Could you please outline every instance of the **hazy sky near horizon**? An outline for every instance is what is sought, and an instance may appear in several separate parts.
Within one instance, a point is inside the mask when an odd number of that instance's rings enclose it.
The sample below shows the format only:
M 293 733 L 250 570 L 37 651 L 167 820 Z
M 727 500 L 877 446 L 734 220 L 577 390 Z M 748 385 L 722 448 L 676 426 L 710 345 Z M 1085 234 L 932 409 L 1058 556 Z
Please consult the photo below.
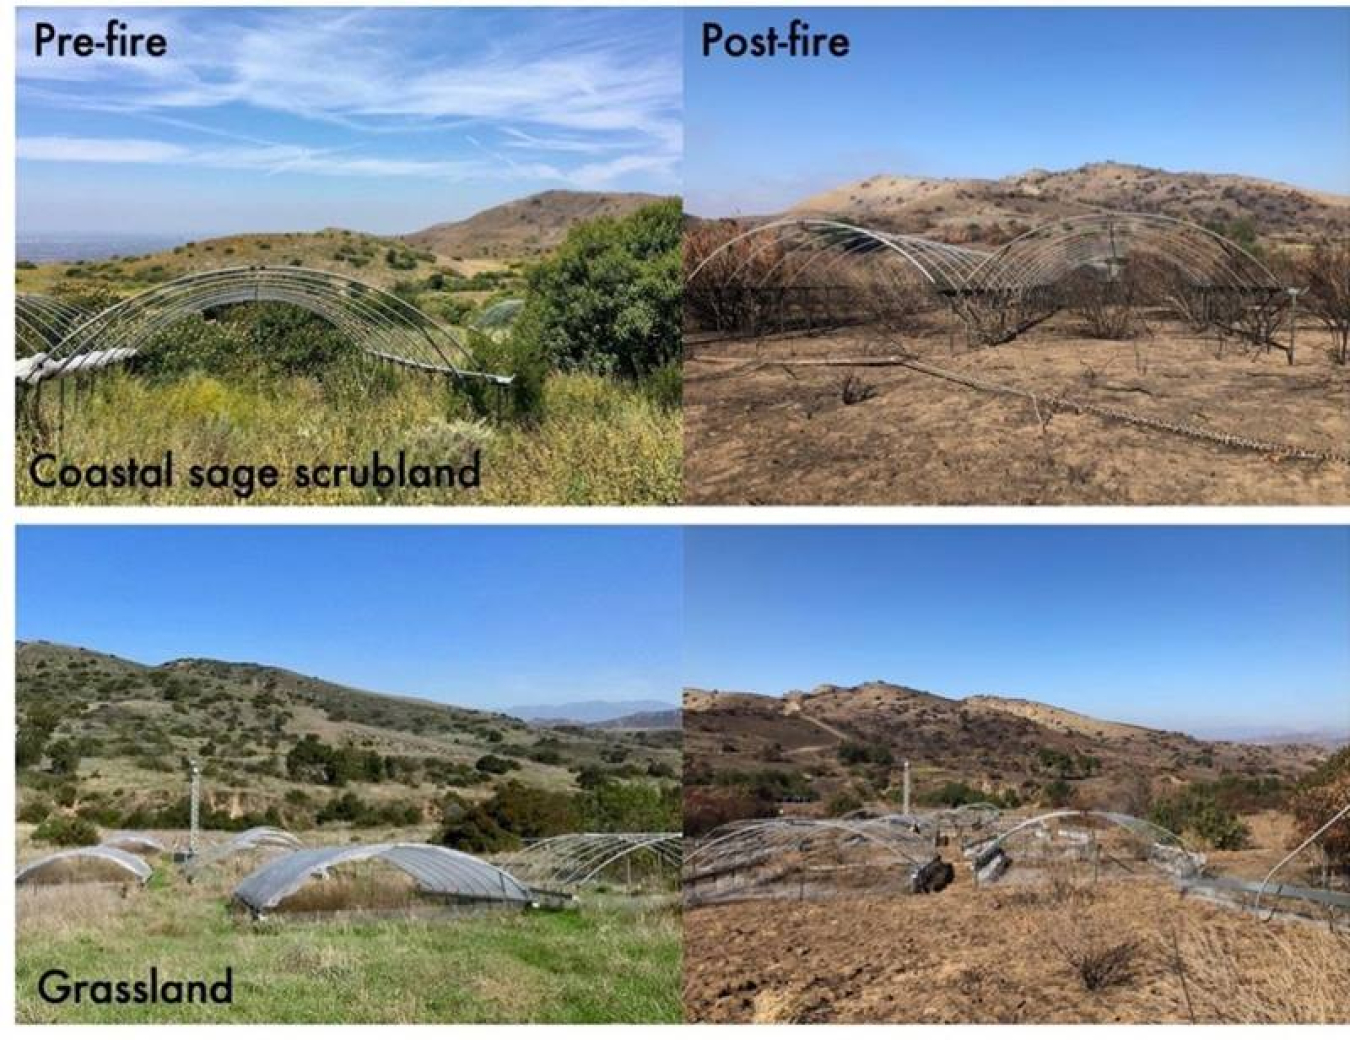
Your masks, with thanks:
M 1350 9 L 1272 8 L 1059 8 L 695 9 L 687 13 L 685 41 L 686 209 L 703 216 L 774 212 L 823 189 L 882 173 L 928 176 L 996 178 L 1033 168 L 1070 169 L 1092 161 L 1112 160 L 1168 169 L 1242 174 L 1350 194 Z M 713 16 L 730 31 L 760 31 L 772 24 L 784 29 L 793 15 L 805 18 L 815 31 L 848 32 L 853 50 L 844 60 L 733 60 L 701 57 L 701 24 Z
M 654 700 L 679 704 L 681 543 L 679 529 L 670 527 L 352 526 L 19 526 L 17 537 L 17 638 L 74 644 L 152 664 L 187 656 L 272 664 L 366 689 L 488 709 L 583 700 Z
M 678 193 L 682 134 L 680 13 L 656 9 L 199 8 L 61 9 L 23 8 L 17 13 L 18 234 L 211 234 L 347 227 L 377 233 L 408 232 L 548 188 Z M 112 14 L 127 21 L 133 31 L 164 33 L 170 46 L 167 58 L 35 58 L 32 25 L 46 19 L 63 31 L 87 31 L 99 37 Z
M 1024 697 L 1104 718 L 1196 733 L 1322 731 L 1350 732 L 1350 529 L 1343 527 L 698 527 L 689 529 L 685 544 L 685 683 L 698 687 L 773 694 L 829 683 L 848 685 L 880 679 L 951 697 L 984 694 Z

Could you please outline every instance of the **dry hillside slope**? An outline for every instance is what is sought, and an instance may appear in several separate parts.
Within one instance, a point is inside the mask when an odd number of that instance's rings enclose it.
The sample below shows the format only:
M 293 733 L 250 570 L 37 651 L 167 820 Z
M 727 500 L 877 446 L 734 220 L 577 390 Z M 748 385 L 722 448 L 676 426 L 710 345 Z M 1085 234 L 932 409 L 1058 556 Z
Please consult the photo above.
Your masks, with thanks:
M 331 227 L 317 232 L 249 233 L 187 242 L 174 248 L 139 256 L 115 257 L 104 260 L 20 266 L 16 273 L 16 288 L 22 292 L 68 295 L 73 291 L 94 292 L 101 287 L 111 294 L 144 290 L 186 275 L 225 269 L 263 265 L 328 271 L 387 289 L 398 281 L 422 281 L 439 269 L 434 254 L 399 240 Z
M 900 761 L 911 761 L 920 802 L 948 782 L 964 783 L 996 795 L 1010 790 L 1033 800 L 1047 781 L 1058 778 L 1072 782 L 1078 801 L 1112 809 L 1141 810 L 1148 794 L 1139 786 L 1142 779 L 1163 786 L 1214 780 L 1226 772 L 1294 779 L 1325 755 L 1325 749 L 1303 745 L 1266 746 L 1196 739 L 1186 734 L 1103 720 L 1028 700 L 985 696 L 955 699 L 879 681 L 851 687 L 823 686 L 808 693 L 790 692 L 781 697 L 699 690 L 685 692 L 685 774 L 694 783 L 720 783 L 720 777 L 769 769 L 805 774 L 819 795 L 816 811 L 824 811 L 831 795 L 865 782 L 880 793 L 897 782 Z M 844 763 L 841 748 L 848 744 L 886 750 L 890 763 Z
M 305 784 L 288 775 L 286 755 L 311 733 L 325 744 L 394 763 L 381 781 L 351 785 L 364 797 L 377 802 L 397 798 L 432 803 L 448 788 L 477 798 L 500 777 L 554 790 L 575 788 L 577 772 L 589 768 L 647 776 L 651 766 L 671 776 L 679 767 L 678 735 L 629 730 L 604 731 L 534 725 L 506 715 L 414 698 L 378 694 L 266 665 L 188 658 L 151 666 L 81 648 L 46 642 L 19 643 L 16 655 L 16 697 L 21 739 L 54 723 L 44 754 L 19 773 L 20 801 L 63 783 L 52 759 L 52 747 L 67 743 L 78 749 L 78 799 L 96 800 L 119 812 L 164 805 L 183 793 L 184 762 L 191 757 L 203 764 L 209 805 L 236 815 L 264 811 Z M 498 761 L 491 771 L 479 767 L 486 755 Z M 326 797 L 322 787 L 309 797 Z
M 957 243 L 998 244 L 1041 223 L 1098 209 L 1161 214 L 1215 226 L 1249 225 L 1268 241 L 1307 242 L 1350 226 L 1350 198 L 1240 175 L 1169 171 L 1115 162 L 1100 162 L 1065 171 L 1032 170 L 998 179 L 922 178 L 882 174 L 816 194 L 792 206 L 790 212 L 832 215 L 855 222 Z
M 500 259 L 533 256 L 557 247 L 574 224 L 600 217 L 622 217 L 662 198 L 651 194 L 552 190 L 490 208 L 464 220 L 437 224 L 402 237 L 411 245 L 450 259 Z

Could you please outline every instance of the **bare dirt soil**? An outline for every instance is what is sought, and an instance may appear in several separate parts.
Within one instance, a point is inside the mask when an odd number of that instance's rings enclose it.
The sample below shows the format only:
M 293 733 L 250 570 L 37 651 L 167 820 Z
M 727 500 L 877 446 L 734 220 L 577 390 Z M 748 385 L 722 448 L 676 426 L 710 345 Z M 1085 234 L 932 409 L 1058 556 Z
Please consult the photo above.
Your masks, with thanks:
M 1073 315 L 1060 314 L 1006 345 L 968 350 L 963 333 L 932 322 L 918 332 L 895 335 L 871 326 L 812 336 L 785 336 L 687 345 L 685 372 L 685 501 L 702 504 L 1340 504 L 1350 502 L 1350 466 L 1337 462 L 1300 461 L 1240 450 L 1082 413 L 1041 409 L 1028 400 L 978 390 L 902 367 L 792 367 L 778 360 L 876 357 L 907 351 L 934 365 L 991 382 L 1243 436 L 1341 453 L 1350 449 L 1350 368 L 1332 363 L 1329 336 L 1310 325 L 1300 328 L 1294 366 L 1278 351 L 1256 351 L 1240 341 L 1192 332 L 1177 321 L 1150 318 L 1147 332 L 1128 341 L 1086 339 Z
M 1249 914 L 1183 896 L 1163 880 L 1114 881 L 1066 889 L 1060 885 L 973 888 L 968 872 L 958 867 L 958 882 L 943 892 L 928 896 L 847 897 L 818 902 L 749 902 L 692 908 L 685 911 L 684 996 L 686 1019 L 695 1022 L 1011 1023 L 1350 1022 L 1350 936 L 1313 924 L 1259 921 Z M 1097 970 L 1106 978 L 1091 990 L 1083 976 Z

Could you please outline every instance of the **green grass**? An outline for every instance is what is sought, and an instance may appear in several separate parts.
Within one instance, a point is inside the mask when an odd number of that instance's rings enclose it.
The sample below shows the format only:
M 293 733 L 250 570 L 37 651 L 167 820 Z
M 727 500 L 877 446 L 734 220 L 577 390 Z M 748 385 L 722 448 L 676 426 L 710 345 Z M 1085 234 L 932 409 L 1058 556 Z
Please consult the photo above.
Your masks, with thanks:
M 49 917 L 43 895 L 21 889 L 16 964 L 16 1012 L 20 1023 L 497 1023 L 680 1022 L 681 934 L 678 912 L 599 900 L 574 911 L 505 912 L 436 920 L 253 923 L 231 916 L 221 894 L 196 891 L 177 879 L 120 897 L 110 894 L 63 897 L 60 910 Z M 154 964 L 163 977 L 216 979 L 232 966 L 236 993 L 233 1006 L 52 1006 L 36 996 L 40 973 L 58 966 L 75 978 L 120 980 L 143 977 Z
M 186 486 L 187 467 L 193 464 L 276 465 L 284 476 L 280 487 L 253 493 L 250 504 L 667 504 L 679 501 L 683 429 L 679 411 L 655 404 L 641 389 L 616 381 L 583 374 L 553 374 L 546 383 L 544 417 L 535 425 L 493 424 L 474 417 L 465 399 L 435 379 L 378 372 L 367 382 L 356 371 L 328 381 L 299 377 L 223 380 L 197 374 L 162 383 L 115 372 L 106 374 L 76 402 L 72 383 L 63 409 L 58 385 L 47 385 L 41 396 L 40 422 L 22 419 L 17 439 L 16 476 L 20 503 L 39 505 L 105 504 L 224 505 L 240 501 L 229 489 L 193 489 Z M 478 447 L 482 453 L 482 487 L 472 490 L 296 489 L 287 478 L 297 464 L 366 462 L 376 447 L 385 460 L 405 448 L 412 462 L 462 462 Z M 61 459 L 82 465 L 156 459 L 172 446 L 178 483 L 173 489 L 42 489 L 29 480 L 28 465 L 35 451 L 56 451 Z

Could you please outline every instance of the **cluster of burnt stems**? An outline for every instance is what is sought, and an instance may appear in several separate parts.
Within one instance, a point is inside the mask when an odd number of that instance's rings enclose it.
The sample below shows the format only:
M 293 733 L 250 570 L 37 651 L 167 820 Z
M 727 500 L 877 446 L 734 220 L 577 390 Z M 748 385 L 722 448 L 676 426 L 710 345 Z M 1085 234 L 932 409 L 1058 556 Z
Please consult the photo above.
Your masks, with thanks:
M 1292 361 L 1292 329 L 1298 310 L 1332 334 L 1334 360 L 1350 362 L 1350 279 L 1350 244 L 1325 243 L 1296 253 L 1266 255 L 1260 261 L 1270 272 L 1259 284 L 1228 284 L 1217 278 L 1205 280 L 1160 251 L 1137 249 L 1116 261 L 1085 264 L 1044 284 L 963 289 L 934 284 L 898 255 L 880 255 L 884 250 L 860 248 L 854 239 L 832 243 L 827 236 L 795 239 L 789 234 L 745 234 L 750 228 L 726 221 L 692 227 L 685 235 L 685 326 L 687 333 L 753 337 L 792 333 L 813 333 L 871 324 L 890 334 L 912 334 L 949 320 L 964 328 L 972 344 L 1002 343 L 1055 314 L 1070 314 L 1082 334 L 1093 339 L 1126 340 L 1147 334 L 1157 321 L 1179 321 L 1189 329 L 1288 352 Z

